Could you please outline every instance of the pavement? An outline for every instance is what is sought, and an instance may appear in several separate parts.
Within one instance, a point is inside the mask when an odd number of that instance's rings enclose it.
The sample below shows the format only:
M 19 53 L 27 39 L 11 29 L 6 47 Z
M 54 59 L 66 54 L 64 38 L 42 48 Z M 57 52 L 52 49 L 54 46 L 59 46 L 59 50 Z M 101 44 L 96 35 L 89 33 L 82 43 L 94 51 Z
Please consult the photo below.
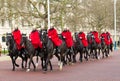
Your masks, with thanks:
M 20 68 L 22 67 L 17 67 L 15 71 L 12 71 L 12 64 L 10 59 L 9 61 L 9 56 L 4 56 L 0 57 L 0 59 L 4 59 L 1 61 L 0 62 L 0 81 L 120 81 L 120 50 L 115 50 L 115 51 L 111 53 L 111 55 L 107 58 L 102 59 L 98 60 L 93 60 L 85 61 L 85 59 L 82 63 L 78 61 L 78 58 L 76 63 L 72 65 L 68 65 L 64 66 L 62 71 L 60 71 L 58 66 L 57 65 L 57 59 L 55 57 L 51 60 L 52 62 L 53 67 L 53 71 L 52 72 L 48 70 L 48 72 L 44 73 L 41 69 L 40 60 L 39 62 L 39 66 L 38 66 L 36 71 L 33 71 L 33 67 L 31 65 L 31 70 L 30 72 L 26 72 L 26 70 L 22 69 Z M 21 63 L 21 60 L 17 60 L 17 62 L 20 66 Z
M 1 53 L 0 60 L 1 61 L 5 61 L 10 60 L 10 57 L 6 55 L 2 54 Z

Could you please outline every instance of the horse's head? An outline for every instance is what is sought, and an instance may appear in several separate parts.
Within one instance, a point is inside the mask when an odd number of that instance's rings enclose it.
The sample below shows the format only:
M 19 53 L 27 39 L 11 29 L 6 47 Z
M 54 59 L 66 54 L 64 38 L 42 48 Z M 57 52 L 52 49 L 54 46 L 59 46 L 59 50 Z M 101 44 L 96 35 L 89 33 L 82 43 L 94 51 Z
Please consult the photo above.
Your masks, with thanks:
M 76 42 L 78 39 L 78 33 L 76 32 L 74 34 Z
M 9 46 L 13 45 L 13 37 L 11 33 L 7 33 L 6 36 L 6 45 Z
M 89 35 L 88 44 L 89 42 L 91 46 L 92 45 L 94 48 L 97 44 L 95 40 L 95 36 L 94 35 L 90 33 Z
M 6 36 L 6 44 L 8 48 L 9 53 L 10 52 L 15 51 L 17 47 L 16 46 L 14 39 L 11 33 L 7 33 Z
M 110 40 L 110 35 L 107 35 L 107 40 Z
M 48 38 L 47 31 L 46 29 L 40 31 L 40 35 L 41 41 L 44 43 L 42 44 L 46 44 L 48 42 Z
M 100 37 L 101 43 L 101 45 L 105 45 L 105 43 L 104 38 L 105 40 L 104 36 L 102 36 Z
M 61 40 L 65 40 L 63 36 L 61 35 L 63 34 L 58 34 L 58 36 Z
M 26 43 L 28 38 L 27 38 L 26 34 L 22 34 L 22 37 L 21 46 L 25 46 Z

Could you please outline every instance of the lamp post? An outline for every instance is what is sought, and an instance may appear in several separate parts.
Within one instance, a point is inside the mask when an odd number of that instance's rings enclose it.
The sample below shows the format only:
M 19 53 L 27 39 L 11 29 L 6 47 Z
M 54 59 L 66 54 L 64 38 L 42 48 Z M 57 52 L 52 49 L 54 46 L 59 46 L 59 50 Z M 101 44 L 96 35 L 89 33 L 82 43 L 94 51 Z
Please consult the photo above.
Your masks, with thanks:
M 114 49 L 116 49 L 116 44 L 117 46 L 116 41 L 116 1 L 118 0 L 114 0 Z
M 50 2 L 51 1 L 47 0 L 48 10 L 48 29 L 50 29 Z

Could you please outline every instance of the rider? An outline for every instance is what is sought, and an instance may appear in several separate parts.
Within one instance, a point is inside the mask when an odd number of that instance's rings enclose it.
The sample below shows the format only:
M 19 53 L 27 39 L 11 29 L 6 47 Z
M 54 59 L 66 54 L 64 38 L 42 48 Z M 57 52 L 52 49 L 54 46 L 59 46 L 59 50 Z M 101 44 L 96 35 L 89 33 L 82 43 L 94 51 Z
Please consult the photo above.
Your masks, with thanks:
M 80 32 L 78 35 L 79 39 L 81 39 L 84 46 L 85 47 L 89 46 L 88 45 L 87 39 L 84 32 Z
M 62 31 L 62 35 L 65 40 L 67 47 L 70 48 L 73 46 L 73 39 L 71 33 L 68 28 L 65 28 L 63 32 Z
M 96 43 L 99 44 L 100 44 L 100 42 L 99 35 L 97 31 L 93 31 L 91 32 L 95 38 Z
M 109 45 L 109 42 L 107 38 L 107 34 L 104 32 L 99 36 L 103 38 L 104 38 L 105 44 L 108 45 Z
M 21 45 L 22 35 L 19 29 L 18 28 L 17 26 L 12 33 L 14 39 L 16 43 L 17 49 L 19 50 L 23 47 Z
M 60 48 L 59 48 L 62 43 L 62 41 L 58 36 L 57 30 L 53 27 L 51 27 L 48 31 L 48 36 L 52 41 L 56 48 L 58 52 L 60 52 Z
M 113 44 L 113 42 L 111 36 L 109 32 L 106 32 L 106 36 L 109 37 L 109 43 L 112 44 Z
M 35 28 L 33 28 L 32 32 L 31 32 L 29 37 L 31 41 L 33 46 L 34 46 L 35 49 L 40 48 L 42 48 L 42 43 L 40 37 L 39 31 Z

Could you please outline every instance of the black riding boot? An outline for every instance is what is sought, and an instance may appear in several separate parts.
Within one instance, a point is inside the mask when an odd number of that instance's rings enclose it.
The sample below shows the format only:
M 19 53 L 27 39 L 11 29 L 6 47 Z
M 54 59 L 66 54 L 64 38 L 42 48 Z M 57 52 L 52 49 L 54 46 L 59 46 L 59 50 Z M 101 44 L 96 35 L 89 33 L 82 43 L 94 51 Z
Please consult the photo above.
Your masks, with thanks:
M 56 48 L 58 53 L 60 53 L 60 47 L 58 45 Z

